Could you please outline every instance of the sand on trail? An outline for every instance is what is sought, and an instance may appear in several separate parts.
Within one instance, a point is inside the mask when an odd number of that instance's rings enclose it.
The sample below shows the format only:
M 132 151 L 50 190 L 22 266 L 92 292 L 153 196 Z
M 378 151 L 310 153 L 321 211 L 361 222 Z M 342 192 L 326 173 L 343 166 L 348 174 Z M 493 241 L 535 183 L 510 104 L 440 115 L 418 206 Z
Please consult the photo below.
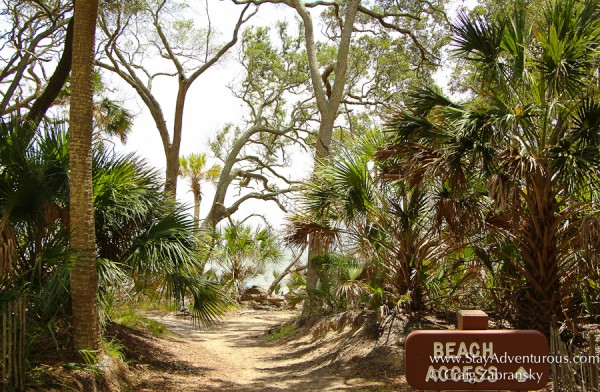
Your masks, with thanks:
M 269 341 L 266 337 L 266 331 L 297 316 L 297 311 L 263 311 L 245 310 L 227 314 L 220 324 L 209 329 L 196 329 L 190 321 L 170 315 L 162 316 L 148 313 L 147 317 L 164 324 L 175 336 L 153 342 L 156 349 L 161 351 L 161 360 L 146 366 L 138 381 L 136 391 L 241 391 L 245 392 L 276 391 L 388 391 L 384 383 L 377 380 L 370 380 L 350 375 L 338 366 L 329 366 L 332 361 L 327 352 L 320 349 L 310 337 L 288 340 Z

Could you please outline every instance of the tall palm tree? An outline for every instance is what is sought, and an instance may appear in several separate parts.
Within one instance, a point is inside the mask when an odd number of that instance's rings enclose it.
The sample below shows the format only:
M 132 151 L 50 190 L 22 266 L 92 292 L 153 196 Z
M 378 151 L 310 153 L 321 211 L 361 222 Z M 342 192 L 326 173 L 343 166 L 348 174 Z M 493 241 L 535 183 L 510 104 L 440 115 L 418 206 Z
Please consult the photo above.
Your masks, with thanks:
M 70 146 L 70 202 L 71 246 L 74 252 L 74 260 L 71 273 L 71 284 L 73 341 L 75 350 L 98 350 L 100 346 L 100 328 L 97 303 L 97 281 L 96 248 L 92 184 L 92 144 L 93 122 L 93 82 L 95 43 L 95 33 L 98 8 L 98 0 L 76 0 L 74 12 L 74 32 L 72 62 L 72 90 L 70 112 L 71 137 Z
M 553 315 L 562 316 L 561 299 L 570 296 L 566 291 L 575 267 L 575 254 L 581 250 L 583 227 L 598 218 L 597 194 L 600 177 L 600 95 L 597 60 L 600 47 L 600 2 L 596 0 L 576 1 L 551 1 L 540 13 L 530 12 L 524 2 L 516 3 L 513 15 L 496 21 L 479 16 L 469 17 L 463 14 L 454 28 L 456 52 L 464 61 L 475 63 L 479 84 L 474 97 L 465 102 L 455 103 L 431 89 L 414 90 L 405 107 L 389 118 L 388 127 L 395 135 L 395 143 L 380 151 L 380 158 L 390 158 L 397 174 L 417 184 L 435 180 L 455 199 L 473 189 L 473 184 L 484 184 L 487 188 L 474 190 L 490 195 L 486 200 L 492 212 L 485 216 L 479 212 L 480 228 L 501 231 L 514 243 L 517 250 L 509 262 L 521 285 L 515 294 L 516 321 L 522 326 L 547 331 Z M 443 216 L 448 228 L 452 219 L 450 210 Z M 454 208 L 454 212 L 468 216 L 466 209 Z
M 192 153 L 186 156 L 180 157 L 180 163 L 179 176 L 190 179 L 190 188 L 193 194 L 194 200 L 194 208 L 195 230 L 198 232 L 200 216 L 200 206 L 202 198 L 201 182 L 206 181 L 215 182 L 218 178 L 221 172 L 221 165 L 215 164 L 207 169 L 207 157 L 205 153 L 200 154 Z

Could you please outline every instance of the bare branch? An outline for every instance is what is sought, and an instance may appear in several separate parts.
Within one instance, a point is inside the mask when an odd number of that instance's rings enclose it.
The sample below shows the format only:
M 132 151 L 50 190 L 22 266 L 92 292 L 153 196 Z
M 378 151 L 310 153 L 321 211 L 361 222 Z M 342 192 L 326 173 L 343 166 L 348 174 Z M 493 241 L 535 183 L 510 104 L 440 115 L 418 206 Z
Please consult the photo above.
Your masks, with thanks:
M 253 199 L 269 201 L 272 201 L 276 203 L 282 211 L 287 212 L 287 209 L 283 206 L 279 200 L 279 196 L 292 192 L 295 192 L 299 190 L 299 188 L 294 187 L 286 189 L 280 190 L 276 192 L 261 193 L 257 192 L 252 192 L 244 195 L 237 200 L 229 207 L 225 208 L 225 212 L 226 216 L 230 216 L 237 211 L 242 204 L 247 201 Z
M 166 0 L 164 0 L 153 15 L 153 23 L 155 27 L 162 44 L 168 55 L 168 59 L 170 59 L 177 70 L 179 74 L 180 79 L 185 79 L 185 71 L 182 65 L 177 56 L 173 51 L 169 42 L 164 33 L 161 25 L 159 19 L 159 14 L 164 5 Z
M 399 26 L 386 21 L 386 17 L 387 17 L 393 14 L 382 14 L 374 11 L 363 6 L 359 6 L 359 11 L 377 20 L 383 27 L 397 31 L 397 32 L 410 37 L 412 41 L 418 49 L 420 53 L 422 62 L 426 62 L 429 61 L 428 58 L 433 56 L 421 43 L 414 33 L 414 32 L 408 29 L 402 28 Z M 410 16 L 411 18 L 417 20 L 421 20 L 416 16 Z M 409 17 L 408 13 L 407 15 L 402 15 L 405 17 Z
M 233 35 L 230 41 L 226 44 L 208 61 L 191 74 L 187 80 L 189 84 L 193 83 L 197 78 L 213 65 L 231 48 L 237 43 L 239 31 L 242 25 L 245 23 L 258 12 L 258 8 L 254 9 L 246 18 L 245 15 L 246 11 L 250 8 L 250 4 L 247 4 L 242 11 L 234 28 Z

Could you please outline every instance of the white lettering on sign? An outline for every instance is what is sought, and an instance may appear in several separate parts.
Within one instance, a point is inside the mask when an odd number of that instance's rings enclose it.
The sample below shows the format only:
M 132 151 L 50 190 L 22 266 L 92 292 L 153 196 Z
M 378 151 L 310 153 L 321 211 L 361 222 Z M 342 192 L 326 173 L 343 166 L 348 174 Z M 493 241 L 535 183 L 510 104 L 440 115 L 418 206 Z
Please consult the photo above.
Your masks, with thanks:
M 480 343 L 476 342 L 469 343 L 465 342 L 446 342 L 445 344 L 442 342 L 433 342 L 433 356 L 436 357 L 489 357 L 493 356 L 493 342 L 484 342 Z
M 425 382 L 442 382 L 452 381 L 457 382 L 461 381 L 465 382 L 474 383 L 488 382 L 493 383 L 499 380 L 500 376 L 497 368 L 493 366 L 486 368 L 482 366 L 451 366 L 453 367 L 441 366 L 438 368 L 430 364 L 425 377 Z
M 444 383 L 449 381 L 458 382 L 467 382 L 472 384 L 485 382 L 494 383 L 502 380 L 507 381 L 514 381 L 522 383 L 532 380 L 539 384 L 543 377 L 543 372 L 535 372 L 531 369 L 527 370 L 523 367 L 520 368 L 515 372 L 510 371 L 506 372 L 500 372 L 497 368 L 493 366 L 486 368 L 482 366 L 454 366 L 450 367 L 446 366 L 442 366 L 435 368 L 432 364 L 428 369 L 425 378 L 425 382 L 436 382 Z

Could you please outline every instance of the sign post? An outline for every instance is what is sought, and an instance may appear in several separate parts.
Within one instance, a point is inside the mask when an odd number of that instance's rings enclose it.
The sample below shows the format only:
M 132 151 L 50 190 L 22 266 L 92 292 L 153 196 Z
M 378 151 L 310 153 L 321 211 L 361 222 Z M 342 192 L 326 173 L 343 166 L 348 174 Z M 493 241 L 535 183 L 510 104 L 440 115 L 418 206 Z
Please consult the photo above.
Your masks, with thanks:
M 546 386 L 550 368 L 547 360 L 549 352 L 547 339 L 540 332 L 531 330 L 487 330 L 488 316 L 483 311 L 458 311 L 458 330 L 439 330 L 414 331 L 408 335 L 405 346 L 406 364 L 406 377 L 409 384 L 415 389 L 444 390 L 538 390 Z

